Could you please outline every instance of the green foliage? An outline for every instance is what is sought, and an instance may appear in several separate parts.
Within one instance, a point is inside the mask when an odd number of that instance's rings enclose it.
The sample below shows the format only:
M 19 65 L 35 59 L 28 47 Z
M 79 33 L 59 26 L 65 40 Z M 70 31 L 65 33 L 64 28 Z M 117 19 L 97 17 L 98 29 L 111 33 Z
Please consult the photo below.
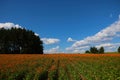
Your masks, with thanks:
M 104 47 L 100 47 L 99 52 L 100 53 L 104 53 Z
M 1 30 L 0 28 L 0 53 L 7 53 L 5 54 L 14 53 L 22 53 L 20 54 L 24 53 L 28 54 L 26 53 L 38 53 L 43 54 L 43 47 L 42 43 L 43 44 L 38 35 L 37 37 L 34 32 L 29 30 L 19 28 L 15 28 L 7 29 L 2 28 Z
M 118 49 L 118 53 L 120 53 L 120 46 Z
M 103 55 L 104 51 L 104 47 L 100 47 L 100 49 L 98 49 L 95 47 L 90 47 L 90 50 L 88 50 L 84 53 L 93 53 L 95 54 L 102 53 Z
M 91 47 L 90 50 L 90 52 L 96 54 L 94 53 L 98 53 L 98 49 L 95 47 Z
M 90 53 L 90 51 L 88 50 L 86 50 L 85 53 Z

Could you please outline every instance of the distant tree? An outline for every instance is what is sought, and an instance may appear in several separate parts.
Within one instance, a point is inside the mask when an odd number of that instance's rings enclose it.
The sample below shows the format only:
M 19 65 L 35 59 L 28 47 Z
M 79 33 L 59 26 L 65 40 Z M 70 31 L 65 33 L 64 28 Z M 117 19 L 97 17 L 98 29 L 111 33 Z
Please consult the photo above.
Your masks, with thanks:
M 85 53 L 90 53 L 90 51 L 88 50 L 86 50 Z
M 43 54 L 43 44 L 38 35 L 37 37 L 34 32 L 29 30 L 19 28 L 15 28 L 7 29 L 2 28 L 1 30 L 0 28 L 0 53 L 7 53 L 5 54 L 10 53 L 22 53 L 20 54 L 27 53 L 25 54 L 29 53 L 27 54 L 32 53 L 30 54 L 35 53 Z
M 118 48 L 118 53 L 120 53 L 120 45 Z
M 100 47 L 99 52 L 100 53 L 104 53 L 104 47 Z
M 98 53 L 98 51 L 96 47 L 90 47 L 90 52 L 96 54 Z

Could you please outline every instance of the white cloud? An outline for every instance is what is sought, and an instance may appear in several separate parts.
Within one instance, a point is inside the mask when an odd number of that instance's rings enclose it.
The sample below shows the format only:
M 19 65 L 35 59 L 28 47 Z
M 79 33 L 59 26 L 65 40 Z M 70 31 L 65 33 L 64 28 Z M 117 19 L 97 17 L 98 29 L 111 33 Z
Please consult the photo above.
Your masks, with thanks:
M 104 47 L 107 52 L 113 51 L 111 50 L 117 51 L 118 46 L 120 46 L 120 43 L 102 43 L 104 44 L 96 45 L 97 49 L 98 48 L 102 47 L 100 46 Z
M 72 49 L 72 51 L 76 50 L 80 50 L 85 49 L 91 47 L 89 46 L 82 46 L 80 47 L 73 48 L 71 47 L 66 48 L 67 51 L 71 51 Z
M 75 49 L 77 50 L 73 50 L 72 53 L 84 53 L 86 51 L 84 49 L 78 50 L 80 49 Z
M 43 43 L 47 45 L 52 44 L 58 43 L 60 40 L 55 38 L 42 38 L 41 41 L 42 39 Z
M 22 28 L 20 25 L 8 22 L 4 23 L 0 23 L 0 28 L 11 29 L 12 27 L 15 28 Z
M 120 45 L 120 43 L 103 43 L 105 44 L 96 45 L 97 48 L 100 48 L 101 46 L 106 47 L 113 47 L 119 45 Z
M 45 50 L 44 53 L 58 53 L 60 48 L 59 46 L 54 47 L 56 48 L 52 48 L 48 50 Z
M 73 44 L 71 47 L 66 48 L 66 50 L 70 50 L 73 51 L 81 47 L 93 45 L 104 43 L 108 42 L 112 40 L 116 37 L 119 37 L 120 33 L 120 18 L 119 20 L 115 22 L 109 26 L 99 32 L 92 36 L 89 36 L 82 40 L 78 41 L 77 41 L 74 43 Z
M 78 40 L 73 40 L 70 36 L 67 40 L 67 42 L 74 42 Z
M 75 47 L 77 48 L 70 47 L 66 48 L 67 53 L 68 52 L 77 53 L 81 53 L 86 52 L 84 51 L 90 47 L 91 46 L 81 46 L 79 47 Z
M 39 34 L 35 33 L 36 36 L 39 36 Z

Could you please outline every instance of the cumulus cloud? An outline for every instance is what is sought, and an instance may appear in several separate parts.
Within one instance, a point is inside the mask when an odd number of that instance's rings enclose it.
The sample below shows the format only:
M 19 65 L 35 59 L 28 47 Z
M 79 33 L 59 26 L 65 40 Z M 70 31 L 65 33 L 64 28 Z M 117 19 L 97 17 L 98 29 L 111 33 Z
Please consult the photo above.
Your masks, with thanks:
M 104 47 L 107 52 L 110 52 L 112 50 L 117 50 L 118 46 L 120 46 L 120 43 L 102 43 L 104 44 L 96 45 L 97 49 L 98 48 L 102 47 L 100 46 Z
M 70 37 L 67 39 L 67 42 L 74 42 L 78 40 L 75 40 Z
M 15 28 L 22 28 L 20 25 L 8 22 L 4 23 L 0 23 L 0 28 L 11 29 L 12 27 Z
M 103 43 L 105 44 L 96 45 L 97 48 L 100 48 L 101 46 L 105 47 L 109 47 L 113 48 L 120 45 L 120 43 Z
M 78 47 L 75 47 L 77 48 L 71 47 L 66 48 L 67 53 L 68 52 L 77 53 L 82 52 L 80 53 L 85 52 L 85 50 L 89 48 L 91 46 L 82 46 Z
M 119 20 L 115 22 L 109 26 L 95 34 L 96 35 L 86 37 L 85 39 L 78 41 L 77 41 L 74 43 L 73 44 L 71 47 L 66 48 L 66 50 L 71 50 L 72 51 L 78 49 L 76 48 L 87 46 L 99 44 L 108 42 L 112 40 L 116 37 L 119 37 L 120 33 L 120 18 Z
M 41 41 L 42 39 L 43 43 L 47 45 L 52 44 L 58 43 L 60 40 L 55 38 L 42 38 Z
M 44 53 L 58 53 L 60 48 L 61 47 L 57 46 L 48 50 L 45 50 Z

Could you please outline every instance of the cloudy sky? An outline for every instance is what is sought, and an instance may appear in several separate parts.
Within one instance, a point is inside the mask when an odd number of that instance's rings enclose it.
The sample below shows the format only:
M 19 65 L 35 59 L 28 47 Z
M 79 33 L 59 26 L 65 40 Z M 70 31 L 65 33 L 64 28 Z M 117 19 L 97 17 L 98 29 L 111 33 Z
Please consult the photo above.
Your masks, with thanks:
M 120 0 L 0 0 L 0 28 L 5 27 L 3 28 L 20 27 L 24 27 L 27 29 L 33 30 L 36 34 L 37 35 L 39 35 L 41 39 L 44 43 L 44 52 L 47 53 L 51 53 L 64 52 L 69 53 L 73 52 L 76 53 L 81 52 L 81 53 L 90 48 L 90 46 L 95 46 L 98 48 L 102 46 L 105 48 L 105 51 L 116 51 L 118 47 L 119 45 L 120 47 Z

